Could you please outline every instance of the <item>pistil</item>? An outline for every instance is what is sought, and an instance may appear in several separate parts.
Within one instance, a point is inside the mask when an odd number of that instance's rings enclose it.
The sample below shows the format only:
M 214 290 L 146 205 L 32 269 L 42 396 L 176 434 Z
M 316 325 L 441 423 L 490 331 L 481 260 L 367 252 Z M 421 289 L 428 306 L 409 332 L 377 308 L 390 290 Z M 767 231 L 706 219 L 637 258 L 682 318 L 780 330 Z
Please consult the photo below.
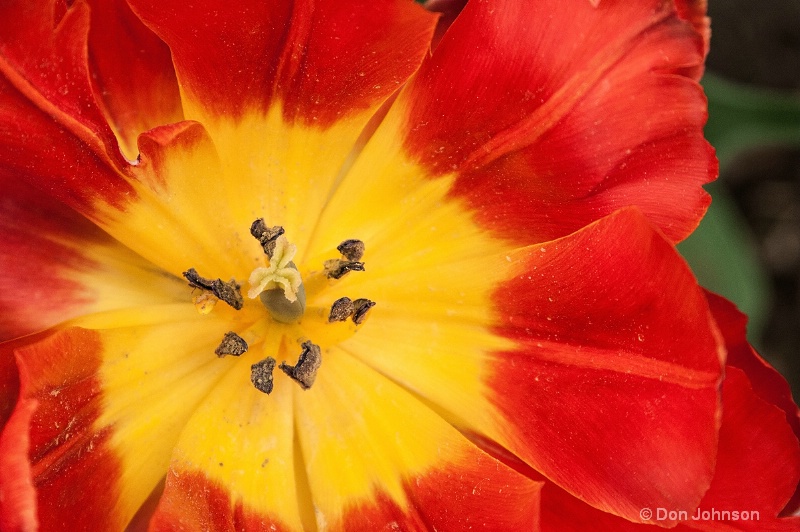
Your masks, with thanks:
M 280 226 L 268 229 L 262 218 L 254 222 L 251 227 L 251 232 L 254 236 L 259 235 L 259 241 L 269 258 L 269 265 L 265 267 L 258 267 L 251 273 L 249 280 L 251 287 L 248 292 L 248 297 L 252 299 L 259 297 L 263 304 L 275 320 L 284 323 L 291 323 L 297 321 L 303 314 L 305 310 L 305 291 L 302 285 L 302 279 L 296 266 L 292 260 L 297 251 L 296 246 L 288 242 Z

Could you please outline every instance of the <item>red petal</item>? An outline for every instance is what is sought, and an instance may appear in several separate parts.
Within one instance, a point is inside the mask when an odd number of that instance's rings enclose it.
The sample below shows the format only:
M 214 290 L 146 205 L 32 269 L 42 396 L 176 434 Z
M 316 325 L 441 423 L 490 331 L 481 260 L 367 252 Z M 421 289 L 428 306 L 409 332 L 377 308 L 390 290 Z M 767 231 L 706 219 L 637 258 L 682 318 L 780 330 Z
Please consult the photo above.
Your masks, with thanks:
M 0 444 L 4 447 L 11 445 L 16 454 L 12 456 L 20 466 L 16 473 L 26 475 L 16 480 L 21 484 L 32 480 L 36 490 L 36 502 L 29 501 L 25 512 L 38 507 L 39 526 L 43 530 L 56 530 L 68 528 L 109 529 L 121 527 L 113 504 L 120 488 L 116 483 L 120 473 L 120 463 L 110 454 L 108 446 L 108 430 L 97 432 L 92 428 L 100 413 L 100 383 L 98 377 L 101 349 L 96 332 L 73 330 L 54 335 L 41 342 L 18 350 L 21 388 L 18 406 L 0 438 Z M 30 450 L 24 445 L 12 441 L 23 442 L 30 437 Z M 93 493 L 90 499 L 85 493 Z
M 509 432 L 505 446 L 558 485 L 592 505 L 637 521 L 640 508 L 653 505 L 688 510 L 696 506 L 711 481 L 717 440 L 718 408 L 717 385 L 721 374 L 717 338 L 704 296 L 689 270 L 668 241 L 653 231 L 640 213 L 631 210 L 619 212 L 568 238 L 518 251 L 512 258 L 524 264 L 515 279 L 504 284 L 494 295 L 501 323 L 496 332 L 515 341 L 518 349 L 497 354 L 490 383 L 492 398 L 504 416 Z
M 746 338 L 747 317 L 737 309 L 735 305 L 723 297 L 707 291 L 706 295 L 715 319 L 725 340 L 728 353 L 727 364 L 740 369 L 746 373 L 753 387 L 754 392 L 763 400 L 780 408 L 785 412 L 787 422 L 792 428 L 796 436 L 800 439 L 800 410 L 793 400 L 790 387 L 784 378 L 762 358 L 758 354 L 749 343 Z
M 0 435 L 0 529 L 9 532 L 34 530 L 36 526 L 36 499 L 30 472 L 30 464 L 28 460 L 29 439 L 27 430 L 32 415 L 38 404 L 35 400 L 21 401 L 11 419 L 7 417 L 6 404 L 3 404 L 2 431 Z M 5 403 L 9 398 L 15 400 L 18 387 L 8 386 L 4 377 L 1 400 Z M 13 353 L 3 345 L 0 349 L 4 366 L 7 361 L 14 362 Z
M 711 530 L 763 530 L 787 531 L 797 530 L 800 522 L 798 517 L 780 519 L 776 517 L 800 480 L 800 449 L 798 441 L 785 421 L 782 411 L 759 398 L 752 389 L 744 372 L 729 365 L 723 387 L 723 417 L 719 435 L 719 444 L 714 476 L 710 487 L 697 508 L 678 515 L 678 529 Z M 552 484 L 547 483 L 542 491 L 542 530 L 607 530 L 612 531 L 643 528 L 588 506 Z M 676 508 L 649 504 L 642 511 L 650 511 L 655 523 L 664 526 Z
M 0 257 L 4 266 L 0 278 L 0 337 L 0 341 L 14 338 L 40 330 L 78 314 L 91 298 L 81 285 L 61 274 L 62 269 L 85 267 L 87 260 L 75 249 L 62 244 L 65 238 L 79 243 L 97 238 L 101 233 L 89 222 L 73 211 L 39 193 L 24 183 L 10 179 L 0 173 L 0 184 L 7 196 L 0 205 L 0 237 L 4 243 L 0 251 Z M 39 277 L 31 276 L 31 265 L 36 265 Z
M 723 386 L 723 416 L 714 481 L 699 506 L 702 510 L 759 511 L 759 519 L 748 527 L 755 530 L 769 529 L 768 523 L 773 522 L 797 487 L 800 480 L 800 446 L 796 437 L 786 422 L 784 414 L 780 409 L 762 400 L 752 389 L 744 372 L 728 365 Z M 743 526 L 735 519 L 728 519 L 730 525 Z M 800 520 L 794 520 L 795 527 Z
M 132 160 L 137 157 L 136 140 L 138 134 L 160 125 L 180 121 L 183 117 L 177 81 L 168 47 L 159 39 L 132 13 L 125 0 L 88 0 L 91 7 L 91 25 L 89 35 L 89 57 L 98 93 L 127 157 Z
M 0 73 L 0 142 L 4 148 L 0 153 L 0 177 L 4 180 L 23 180 L 29 182 L 41 192 L 59 199 L 91 218 L 97 218 L 97 203 L 102 202 L 119 208 L 126 200 L 137 197 L 132 187 L 93 150 L 91 137 L 77 138 L 70 129 L 40 109 L 20 92 Z
M 81 0 L 65 10 L 62 0 L 45 0 L 38 2 L 23 0 L 11 0 L 3 3 L 0 9 L 0 74 L 44 112 L 52 116 L 63 126 L 85 142 L 106 162 L 124 166 L 124 160 L 119 152 L 115 138 L 94 98 L 88 66 L 87 45 L 90 18 L 88 6 Z
M 164 475 L 181 428 L 224 371 L 212 351 L 229 327 L 231 316 L 200 316 L 189 302 L 107 312 L 74 321 L 82 326 L 101 328 L 95 331 L 74 327 L 55 332 L 40 341 L 15 349 L 20 378 L 20 394 L 9 428 L 32 400 L 39 404 L 28 423 L 19 423 L 2 434 L 3 442 L 30 437 L 30 449 L 18 449 L 29 468 L 28 476 L 34 483 L 37 512 L 42 530 L 59 530 L 67 528 L 108 530 L 121 529 L 131 520 Z
M 548 481 L 542 489 L 542 497 L 541 528 L 542 532 L 562 532 L 591 530 L 595 532 L 620 532 L 649 530 L 654 531 L 659 530 L 659 528 L 644 524 L 630 522 L 615 515 L 603 512 L 586 504 Z
M 130 3 L 134 10 L 171 48 L 181 86 L 200 113 L 236 118 L 252 108 L 265 111 L 278 100 L 283 101 L 286 118 L 325 126 L 350 113 L 374 107 L 394 92 L 415 69 L 428 48 L 435 18 L 418 6 L 397 0 L 342 2 L 331 0 L 306 3 L 246 1 L 238 3 L 236 9 L 220 9 L 217 2 L 176 3 L 169 6 L 155 0 L 135 0 Z
M 723 415 L 715 473 L 710 487 L 697 508 L 680 515 L 678 530 L 730 530 L 729 526 L 737 530 L 763 530 L 788 531 L 797 530 L 800 521 L 798 517 L 780 519 L 776 518 L 800 479 L 800 448 L 797 440 L 786 423 L 780 410 L 762 400 L 753 392 L 744 373 L 736 368 L 728 366 L 723 388 Z M 589 527 L 595 530 L 626 530 L 640 527 L 586 505 L 548 482 L 542 491 L 542 526 L 544 530 L 582 530 Z M 656 523 L 665 525 L 673 508 L 650 505 L 645 508 L 651 511 Z
M 796 437 L 800 439 L 800 410 L 793 400 L 790 387 L 784 378 L 762 358 L 758 354 L 747 341 L 745 333 L 746 331 L 747 317 L 738 310 L 735 305 L 724 298 L 707 291 L 707 297 L 716 321 L 725 339 L 728 352 L 727 365 L 740 369 L 746 373 L 755 394 L 762 400 L 783 410 L 787 422 Z M 786 514 L 795 513 L 800 507 L 800 486 L 798 486 L 796 492 L 786 507 Z
M 587 2 L 568 4 L 555 0 L 530 4 L 511 0 L 497 2 L 477 1 L 467 5 L 435 51 L 396 103 L 408 115 L 404 133 L 406 150 L 434 173 L 460 172 L 454 192 L 467 198 L 485 224 L 525 243 L 563 236 L 621 207 L 636 204 L 673 240 L 680 240 L 695 228 L 709 201 L 701 186 L 716 176 L 716 159 L 701 132 L 706 119 L 706 102 L 698 83 L 684 75 L 693 74 L 703 62 L 703 43 L 695 30 L 678 16 L 670 3 L 655 0 L 604 2 L 596 9 Z
M 222 485 L 197 472 L 181 472 L 180 475 L 171 470 L 167 478 L 166 489 L 149 528 L 150 532 L 162 532 L 194 530 L 211 532 L 222 531 L 249 531 L 268 530 L 278 532 L 291 529 L 275 517 L 257 513 L 245 507 L 240 499 L 234 503 L 229 493 Z
M 463 9 L 467 3 L 467 0 L 427 0 L 424 4 L 425 8 L 441 15 L 438 21 L 432 43 L 432 48 L 435 49 L 443 36 Z
M 706 16 L 707 10 L 707 0 L 675 0 L 676 7 L 679 15 L 682 18 L 692 23 L 696 30 L 703 38 L 705 54 L 707 55 L 709 49 L 710 35 L 710 19 Z M 703 72 L 702 64 L 696 71 L 695 78 L 699 80 Z
M 403 487 L 412 501 L 411 508 L 405 512 L 381 491 L 376 494 L 374 503 L 361 505 L 351 508 L 342 519 L 341 530 L 385 530 L 390 529 L 413 530 L 537 530 L 539 518 L 539 491 L 541 484 L 525 478 L 500 464 L 477 449 L 459 468 L 452 467 L 410 480 Z M 514 506 L 508 501 L 518 501 Z
M 4 266 L 0 273 L 0 341 L 32 333 L 84 314 L 147 303 L 166 302 L 178 298 L 185 300 L 185 282 L 176 278 L 170 278 L 111 238 L 74 211 L 9 175 L 0 172 L 0 183 L 5 195 L 0 205 L 0 239 L 4 243 L 0 251 L 0 261 Z
M 92 292 L 68 275 L 75 269 L 93 269 L 99 266 L 80 252 L 80 245 L 103 236 L 90 222 L 58 202 L 48 198 L 25 183 L 0 173 L 0 185 L 6 195 L 0 206 L 0 238 L 4 242 L 0 252 L 0 261 L 4 265 L 0 277 L 0 341 L 14 338 L 40 330 L 80 314 L 94 299 Z M 36 274 L 32 275 L 32 265 L 36 265 Z
M 12 413 L 18 400 L 20 383 L 19 380 L 19 373 L 15 356 L 15 350 L 26 345 L 34 343 L 46 337 L 50 332 L 43 332 L 38 334 L 28 336 L 9 341 L 0 342 L 0 427 L 5 425 Z

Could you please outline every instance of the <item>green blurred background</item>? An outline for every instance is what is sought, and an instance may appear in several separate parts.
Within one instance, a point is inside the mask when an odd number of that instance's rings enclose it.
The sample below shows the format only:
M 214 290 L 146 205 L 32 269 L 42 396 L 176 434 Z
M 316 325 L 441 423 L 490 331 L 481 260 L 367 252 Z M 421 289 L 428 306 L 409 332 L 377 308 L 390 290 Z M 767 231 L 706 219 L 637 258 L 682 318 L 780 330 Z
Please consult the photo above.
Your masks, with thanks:
M 711 50 L 703 83 L 709 100 L 709 121 L 705 132 L 720 158 L 720 179 L 707 187 L 713 198 L 712 206 L 697 231 L 679 246 L 703 285 L 731 299 L 750 316 L 748 335 L 751 342 L 789 380 L 796 398 L 800 397 L 800 0 L 710 0 L 709 13 L 712 18 Z

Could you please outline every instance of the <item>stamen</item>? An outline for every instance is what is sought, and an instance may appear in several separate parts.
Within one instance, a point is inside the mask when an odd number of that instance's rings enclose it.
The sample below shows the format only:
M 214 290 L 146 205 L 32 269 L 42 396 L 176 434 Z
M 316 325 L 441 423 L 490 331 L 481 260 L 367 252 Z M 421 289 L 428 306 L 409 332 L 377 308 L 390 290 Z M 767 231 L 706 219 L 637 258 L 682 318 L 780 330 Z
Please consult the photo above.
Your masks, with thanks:
M 351 271 L 365 271 L 364 264 L 363 262 L 353 261 L 338 259 L 325 260 L 324 267 L 325 271 L 328 278 L 339 279 Z
M 255 388 L 264 393 L 270 394 L 273 389 L 273 371 L 277 361 L 271 357 L 267 357 L 267 358 L 255 364 L 251 365 L 251 381 Z
M 370 309 L 376 305 L 375 302 L 365 298 L 360 298 L 353 301 L 354 309 L 352 317 L 353 322 L 358 325 L 362 324 L 365 320 Z
M 310 341 L 306 341 L 301 344 L 303 350 L 296 365 L 291 366 L 282 361 L 279 368 L 291 378 L 299 383 L 301 387 L 305 390 L 309 389 L 313 384 L 316 378 L 317 372 L 321 365 L 321 352 L 320 347 Z
M 355 239 L 349 239 L 342 242 L 336 249 L 349 261 L 360 261 L 364 254 L 365 250 L 365 245 L 363 241 Z
M 212 292 L 217 298 L 223 301 L 235 309 L 240 310 L 243 306 L 243 299 L 240 292 L 240 285 L 233 279 L 226 283 L 219 279 L 214 280 L 202 277 L 198 273 L 193 267 L 183 273 L 183 276 L 188 280 L 190 286 Z
M 329 323 L 337 321 L 344 321 L 352 315 L 355 310 L 355 308 L 351 299 L 347 297 L 338 298 L 333 304 L 328 319 Z
M 227 355 L 239 356 L 248 351 L 248 345 L 244 339 L 234 332 L 226 332 L 219 346 L 215 349 L 215 353 L 220 357 L 223 357 Z
M 266 255 L 270 258 L 272 258 L 278 237 L 284 234 L 284 228 L 281 226 L 268 227 L 263 218 L 259 218 L 251 224 L 250 232 L 252 236 L 259 240 Z

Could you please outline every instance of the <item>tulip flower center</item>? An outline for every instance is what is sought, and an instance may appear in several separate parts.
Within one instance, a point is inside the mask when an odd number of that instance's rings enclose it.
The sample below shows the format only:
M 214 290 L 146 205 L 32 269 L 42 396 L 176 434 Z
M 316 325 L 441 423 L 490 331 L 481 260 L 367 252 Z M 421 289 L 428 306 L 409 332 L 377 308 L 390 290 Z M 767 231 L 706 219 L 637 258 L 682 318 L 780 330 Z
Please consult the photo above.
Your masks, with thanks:
M 259 299 L 268 315 L 239 334 L 232 331 L 225 334 L 215 352 L 220 357 L 233 356 L 238 357 L 246 353 L 254 342 L 262 342 L 275 331 L 284 330 L 280 336 L 298 338 L 300 353 L 295 364 L 291 365 L 284 361 L 278 365 L 275 357 L 269 356 L 251 365 L 251 383 L 261 391 L 268 394 L 273 390 L 273 370 L 277 366 L 304 389 L 309 389 L 313 384 L 322 361 L 322 350 L 319 344 L 305 338 L 307 330 L 299 326 L 305 317 L 311 323 L 312 333 L 321 337 L 321 343 L 327 347 L 351 335 L 365 320 L 368 313 L 376 304 L 370 299 L 341 297 L 331 302 L 329 310 L 315 309 L 311 316 L 306 316 L 307 285 L 312 295 L 319 295 L 329 283 L 335 283 L 350 272 L 366 270 L 361 260 L 365 250 L 364 242 L 353 239 L 345 240 L 337 248 L 342 257 L 324 261 L 322 269 L 307 274 L 305 282 L 293 260 L 298 248 L 289 241 L 282 226 L 268 227 L 263 219 L 257 219 L 251 224 L 250 232 L 259 242 L 268 260 L 267 265 L 255 268 L 250 275 L 247 296 L 250 300 Z M 245 301 L 241 294 L 241 286 L 234 278 L 227 282 L 200 276 L 193 267 L 183 273 L 192 288 L 202 290 L 192 299 L 200 314 L 210 314 L 219 300 L 237 310 L 242 310 Z M 286 358 L 292 356 L 286 341 L 270 342 L 276 348 L 275 356 Z M 355 324 L 345 329 L 335 323 L 349 320 Z M 326 323 L 326 327 L 316 326 L 315 321 Z

